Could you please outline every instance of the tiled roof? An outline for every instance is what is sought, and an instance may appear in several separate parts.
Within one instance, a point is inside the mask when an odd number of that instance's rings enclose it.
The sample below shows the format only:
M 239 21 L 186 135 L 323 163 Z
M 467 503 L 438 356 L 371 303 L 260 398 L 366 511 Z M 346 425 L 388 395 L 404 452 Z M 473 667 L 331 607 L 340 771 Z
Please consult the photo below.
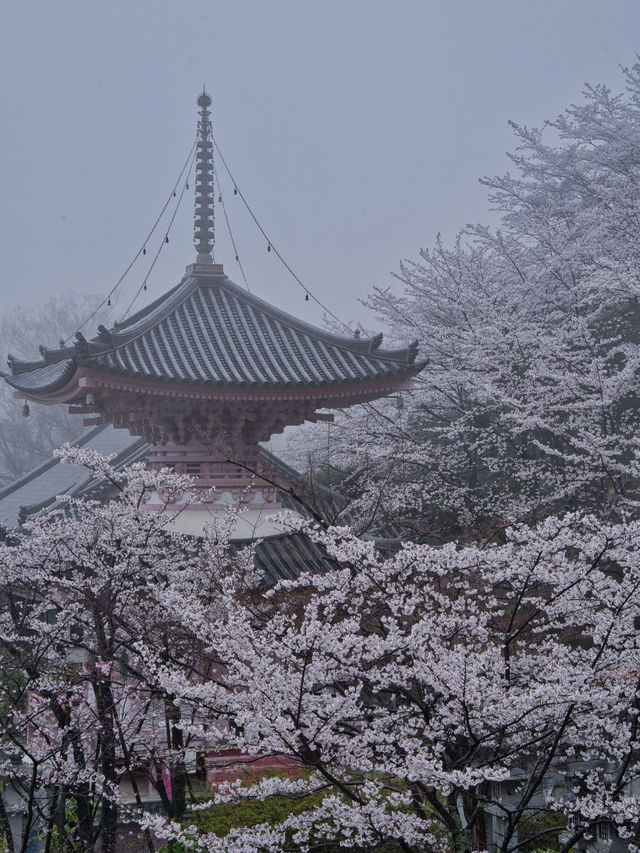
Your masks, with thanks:
M 101 372 L 156 382 L 204 386 L 255 387 L 318 387 L 360 383 L 369 380 L 413 375 L 421 367 L 415 363 L 417 348 L 415 344 L 399 350 L 381 350 L 382 335 L 369 339 L 340 337 L 296 319 L 237 286 L 224 275 L 221 266 L 210 265 L 210 269 L 188 274 L 178 286 L 125 322 L 108 330 L 101 326 L 99 335 L 88 341 L 80 334 L 74 346 L 50 351 L 42 349 L 43 359 L 39 362 L 22 362 L 10 357 L 11 374 L 5 378 L 14 388 L 31 395 L 52 393 L 65 386 L 77 366 L 89 367 Z
M 87 495 L 96 484 L 92 475 L 83 467 L 59 462 L 57 458 L 52 458 L 0 491 L 0 524 L 10 528 L 18 527 L 27 517 L 55 504 L 57 496 L 61 494 Z M 145 458 L 148 453 L 148 445 L 140 438 L 131 436 L 125 431 L 103 426 L 86 431 L 75 444 L 108 455 L 115 453 L 114 466 L 122 468 L 141 458 Z
M 310 572 L 317 573 L 329 570 L 332 565 L 323 548 L 303 534 L 295 533 L 262 540 L 256 547 L 256 565 L 269 585 L 274 584 L 283 579 L 293 579 L 303 572 Z
M 40 366 L 18 373 L 17 379 L 15 383 L 11 376 L 5 377 L 7 382 L 17 389 L 26 393 L 34 392 L 44 394 L 54 391 L 63 386 L 72 376 L 76 367 L 76 358 L 70 357 L 44 366 Z M 20 363 L 9 359 L 9 366 L 13 369 L 15 363 L 17 372 L 20 368 Z

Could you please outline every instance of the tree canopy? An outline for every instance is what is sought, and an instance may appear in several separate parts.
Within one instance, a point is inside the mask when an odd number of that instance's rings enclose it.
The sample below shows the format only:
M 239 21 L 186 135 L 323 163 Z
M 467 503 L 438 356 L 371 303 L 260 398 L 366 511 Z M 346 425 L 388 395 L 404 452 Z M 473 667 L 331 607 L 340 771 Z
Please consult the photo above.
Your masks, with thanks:
M 637 729 L 640 697 L 640 587 L 639 522 L 615 525 L 575 514 L 509 529 L 501 545 L 407 544 L 387 558 L 349 530 L 305 521 L 299 514 L 282 517 L 283 531 L 300 531 L 324 547 L 333 568 L 265 588 L 253 568 L 253 549 L 230 548 L 233 513 L 215 521 L 201 542 L 167 532 L 173 514 L 143 509 L 147 496 L 164 494 L 167 502 L 188 490 L 189 478 L 136 466 L 119 475 L 95 452 L 68 449 L 63 456 L 108 478 L 121 493 L 113 502 L 70 501 L 68 515 L 43 515 L 30 522 L 29 531 L 0 547 L 3 607 L 0 622 L 3 776 L 19 790 L 39 830 L 65 836 L 71 849 L 114 851 L 119 820 L 142 826 L 150 850 L 155 836 L 194 850 L 236 853 L 344 848 L 424 853 L 480 850 L 490 841 L 503 853 L 534 843 L 565 849 L 610 822 L 631 846 L 640 840 L 640 808 L 634 787 L 640 770 Z M 285 769 L 284 774 L 220 782 L 209 792 L 193 788 L 195 749 L 208 754 L 245 755 L 250 763 L 268 757 Z M 183 821 L 225 803 L 267 803 L 284 799 L 292 805 L 274 820 L 227 827 Z M 153 784 L 162 814 L 151 813 L 141 792 Z M 70 802 L 78 819 L 71 828 L 64 822 Z
M 331 433 L 331 464 L 342 469 L 365 526 L 384 511 L 388 521 L 414 536 L 475 535 L 500 529 L 505 524 L 586 507 L 607 519 L 636 515 L 638 503 L 638 345 L 640 338 L 640 64 L 625 71 L 626 92 L 615 94 L 603 86 L 587 86 L 583 102 L 572 106 L 540 130 L 513 125 L 517 146 L 511 157 L 513 172 L 484 180 L 492 207 L 500 214 L 499 227 L 467 226 L 451 247 L 441 241 L 422 251 L 419 262 L 403 262 L 395 286 L 375 289 L 368 303 L 398 342 L 416 338 L 428 364 L 401 410 L 391 402 L 373 404 L 340 416 Z

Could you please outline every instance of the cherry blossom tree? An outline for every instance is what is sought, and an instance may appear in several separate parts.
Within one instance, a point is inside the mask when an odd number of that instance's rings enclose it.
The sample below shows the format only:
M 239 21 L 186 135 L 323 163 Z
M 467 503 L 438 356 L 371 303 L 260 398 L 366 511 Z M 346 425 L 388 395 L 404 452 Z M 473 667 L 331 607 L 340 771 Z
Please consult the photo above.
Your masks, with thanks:
M 592 517 L 572 516 L 509 530 L 504 544 L 481 548 L 406 544 L 394 555 L 386 558 L 345 528 L 320 528 L 290 517 L 287 523 L 322 544 L 336 565 L 333 571 L 282 582 L 272 589 L 240 595 L 231 573 L 215 602 L 205 606 L 196 593 L 179 584 L 166 591 L 167 612 L 175 613 L 179 603 L 185 628 L 190 626 L 221 665 L 212 679 L 186 685 L 178 670 L 159 662 L 143 644 L 139 647 L 156 679 L 189 716 L 200 715 L 196 725 L 185 728 L 194 735 L 217 723 L 222 745 L 257 755 L 285 756 L 305 770 L 303 778 L 268 778 L 249 786 L 240 782 L 218 786 L 210 803 L 262 800 L 277 795 L 309 799 L 309 809 L 278 824 L 233 830 L 226 838 L 148 816 L 144 823 L 160 835 L 204 851 L 320 850 L 327 845 L 412 851 L 467 851 L 491 848 L 506 852 L 536 847 L 568 850 L 605 820 L 633 845 L 640 840 L 640 808 L 634 785 L 640 770 L 637 727 L 640 681 L 638 524 L 611 526 Z M 562 813 L 572 815 L 572 826 L 558 843 Z
M 322 545 L 334 568 L 265 588 L 255 570 L 253 549 L 230 549 L 231 517 L 217 520 L 202 541 L 167 532 L 168 514 L 143 509 L 150 493 L 172 501 L 189 491 L 190 479 L 137 466 L 120 474 L 95 452 L 67 449 L 63 458 L 87 465 L 118 494 L 109 504 L 71 499 L 64 514 L 42 515 L 0 549 L 3 607 L 0 616 L 2 745 L 7 755 L 1 772 L 24 791 L 26 808 L 43 833 L 85 850 L 114 850 L 120 818 L 138 821 L 152 850 L 154 835 L 199 851 L 270 851 L 335 847 L 417 851 L 517 850 L 558 841 L 564 814 L 573 821 L 558 843 L 565 851 L 605 820 L 632 846 L 640 840 L 638 721 L 640 685 L 638 521 L 620 525 L 577 514 L 507 530 L 503 544 L 438 547 L 408 543 L 386 556 L 346 528 L 329 527 L 290 514 L 281 520 L 284 531 L 300 531 Z M 196 743 L 211 753 L 234 749 L 255 758 L 276 757 L 295 770 L 287 775 L 219 784 L 202 803 L 189 798 L 185 748 Z M 276 795 L 304 803 L 283 820 L 233 829 L 223 837 L 182 820 L 187 810 L 196 817 L 219 803 L 268 800 Z M 147 813 L 141 796 L 124 802 L 121 787 L 143 771 L 154 784 L 165 816 Z M 64 804 L 75 808 L 72 832 L 65 824 Z
M 89 451 L 67 448 L 61 458 L 91 468 L 99 481 L 110 484 L 113 499 L 107 502 L 67 499 L 64 510 L 36 517 L 0 547 L 0 684 L 1 744 L 5 757 L 0 773 L 23 797 L 27 826 L 22 849 L 26 850 L 30 829 L 46 833 L 48 850 L 52 832 L 71 849 L 94 850 L 98 840 L 102 851 L 115 850 L 122 783 L 127 783 L 138 806 L 142 806 L 140 782 L 150 783 L 167 815 L 180 818 L 184 811 L 189 787 L 185 756 L 190 741 L 182 734 L 180 709 L 143 676 L 135 644 L 143 635 L 162 661 L 179 659 L 186 673 L 202 667 L 204 658 L 165 611 L 155 604 L 159 590 L 170 584 L 176 571 L 187 575 L 190 565 L 200 566 L 193 542 L 163 528 L 176 513 L 144 511 L 145 500 L 152 492 L 169 501 L 186 492 L 192 480 L 169 472 L 151 473 L 140 463 L 119 474 L 100 456 Z M 199 571 L 200 593 L 204 595 L 206 573 Z M 72 830 L 65 823 L 70 808 L 73 812 Z
M 513 173 L 485 180 L 491 205 L 501 216 L 498 228 L 467 227 L 452 247 L 438 240 L 433 248 L 422 251 L 420 261 L 402 263 L 395 287 L 375 289 L 368 303 L 398 342 L 418 338 L 420 352 L 429 362 L 401 411 L 384 400 L 339 416 L 331 432 L 331 462 L 348 476 L 344 488 L 356 498 L 364 527 L 383 514 L 418 537 L 488 533 L 508 523 L 581 508 L 615 519 L 638 513 L 638 378 L 640 234 L 640 63 L 625 72 L 626 93 L 614 94 L 604 86 L 586 87 L 584 100 L 538 130 L 513 125 L 518 147 L 512 157 Z M 319 460 L 324 466 L 327 440 L 323 432 Z

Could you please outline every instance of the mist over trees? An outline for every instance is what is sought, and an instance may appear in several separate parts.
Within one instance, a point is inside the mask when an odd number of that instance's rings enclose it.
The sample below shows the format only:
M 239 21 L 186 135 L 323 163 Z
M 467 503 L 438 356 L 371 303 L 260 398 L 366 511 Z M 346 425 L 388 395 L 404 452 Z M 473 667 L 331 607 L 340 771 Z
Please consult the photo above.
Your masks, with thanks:
M 578 508 L 592 510 L 604 518 L 624 518 L 638 511 L 638 385 L 640 214 L 640 64 L 625 72 L 626 92 L 615 94 L 603 86 L 587 87 L 584 100 L 538 130 L 514 125 L 517 148 L 511 156 L 513 172 L 484 180 L 492 207 L 501 213 L 500 227 L 468 226 L 451 247 L 438 240 L 432 248 L 423 250 L 419 261 L 403 263 L 394 286 L 375 289 L 367 303 L 396 341 L 416 339 L 428 365 L 416 382 L 413 394 L 396 403 L 382 401 L 339 415 L 330 435 L 331 464 L 345 474 L 344 488 L 356 498 L 363 528 L 384 513 L 388 522 L 417 537 L 490 532 L 516 520 L 530 520 Z M 324 466 L 328 451 L 326 430 L 319 435 L 317 457 Z
M 82 421 L 77 416 L 69 415 L 66 406 L 30 406 L 28 418 L 23 415 L 23 401 L 14 399 L 12 388 L 0 381 L 0 487 L 9 484 L 51 457 L 55 449 L 79 436 L 83 429 Z M 96 296 L 66 293 L 50 298 L 46 303 L 29 307 L 20 307 L 0 318 L 0 339 L 4 361 L 10 354 L 26 360 L 38 359 L 39 346 L 55 349 L 59 346 L 59 338 L 71 338 L 100 301 Z M 104 312 L 94 318 L 95 327 L 105 319 Z

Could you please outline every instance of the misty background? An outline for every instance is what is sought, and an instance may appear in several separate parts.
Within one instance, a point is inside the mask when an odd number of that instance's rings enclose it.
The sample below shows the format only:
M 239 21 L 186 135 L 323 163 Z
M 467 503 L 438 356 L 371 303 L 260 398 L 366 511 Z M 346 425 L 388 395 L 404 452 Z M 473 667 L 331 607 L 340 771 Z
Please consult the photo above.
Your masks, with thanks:
M 54 345 L 72 330 L 43 306 L 48 299 L 65 300 L 68 292 L 104 298 L 137 252 L 172 189 L 195 138 L 198 95 L 204 84 L 211 95 L 214 135 L 237 182 L 271 240 L 312 293 L 347 325 L 378 329 L 378 322 L 360 303 L 375 285 L 392 286 L 400 259 L 413 259 L 441 233 L 449 243 L 466 223 L 493 221 L 479 176 L 507 171 L 514 140 L 509 120 L 536 127 L 579 98 L 585 82 L 621 85 L 620 66 L 633 63 L 640 41 L 640 4 L 635 0 L 395 0 L 186 0 L 114 0 L 104 3 L 69 0 L 5 0 L 0 9 L 1 136 L 0 262 L 2 289 L 0 355 L 3 365 L 8 350 L 37 359 L 37 342 Z M 321 325 L 324 314 L 285 270 L 249 216 L 217 158 L 221 186 L 240 257 L 252 292 L 303 319 Z M 196 257 L 192 244 L 193 182 L 136 309 L 173 287 Z M 166 219 L 112 299 L 111 316 L 95 319 L 82 330 L 92 336 L 99 321 L 118 320 L 139 288 L 165 232 Z M 217 204 L 215 258 L 235 282 L 243 284 L 221 209 Z M 3 421 L 3 438 L 9 457 L 23 433 L 19 402 L 9 401 L 11 428 Z M 82 299 L 73 301 L 68 319 L 73 325 L 82 314 Z M 47 457 L 49 450 L 37 436 L 31 443 Z M 26 309 L 14 322 L 18 305 Z
M 272 240 L 309 288 L 346 322 L 373 323 L 358 301 L 375 285 L 391 284 L 400 259 L 413 258 L 441 232 L 449 241 L 465 223 L 490 219 L 479 176 L 505 171 L 513 138 L 507 121 L 538 125 L 578 98 L 585 82 L 620 84 L 619 64 L 632 64 L 640 41 L 640 4 L 635 0 L 446 0 L 322 0 L 218 0 L 114 0 L 104 3 L 75 0 L 4 0 L 0 13 L 2 207 L 0 253 L 4 311 L 68 291 L 104 294 L 116 283 L 157 216 L 185 160 L 195 134 L 196 98 L 204 83 L 213 97 L 214 134 L 239 184 Z M 251 290 L 311 322 L 322 322 L 322 313 L 283 269 L 228 184 L 222 189 Z M 148 301 L 175 285 L 193 258 L 191 192 L 184 199 L 165 249 L 149 280 Z M 242 282 L 218 207 L 216 257 L 234 281 Z M 147 270 L 145 257 L 125 280 L 114 318 L 138 288 Z

